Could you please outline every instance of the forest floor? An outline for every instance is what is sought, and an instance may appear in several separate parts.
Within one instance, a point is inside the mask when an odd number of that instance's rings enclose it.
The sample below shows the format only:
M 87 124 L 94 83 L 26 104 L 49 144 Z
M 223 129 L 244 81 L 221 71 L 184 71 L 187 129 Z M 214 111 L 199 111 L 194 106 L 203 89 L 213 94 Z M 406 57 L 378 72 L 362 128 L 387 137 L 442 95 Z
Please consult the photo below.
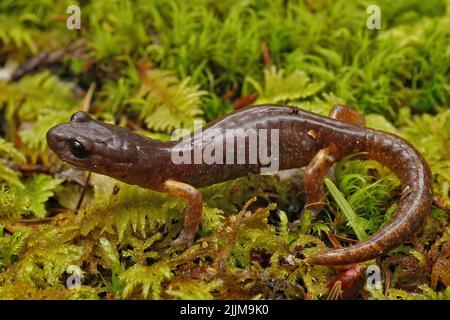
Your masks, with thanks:
M 37 0 L 0 1 L 0 299 L 416 299 L 450 299 L 450 112 L 449 108 L 450 26 L 450 0 L 408 0 L 232 1 L 163 1 L 79 1 L 81 6 L 68 8 L 77 1 Z M 175 129 L 192 129 L 196 120 L 206 123 L 245 106 L 268 103 L 288 104 L 326 116 L 334 104 L 346 104 L 366 116 L 366 126 L 397 134 L 413 144 L 423 155 L 432 169 L 434 198 L 432 211 L 418 234 L 400 246 L 373 260 L 344 269 L 306 264 L 303 259 L 329 247 L 353 245 L 374 233 L 393 217 L 401 192 L 398 177 L 375 161 L 346 158 L 337 165 L 333 179 L 327 181 L 325 209 L 313 220 L 306 210 L 298 226 L 290 224 L 300 217 L 305 201 L 300 168 L 291 180 L 272 176 L 250 176 L 201 189 L 204 200 L 202 223 L 193 247 L 182 253 L 169 245 L 181 230 L 186 203 L 161 193 L 122 183 L 108 177 L 81 171 L 61 161 L 48 147 L 45 134 L 54 125 L 68 121 L 74 112 L 82 110 L 103 121 L 127 127 L 149 137 L 168 140 Z M 380 287 L 367 286 L 365 269 L 375 267 L 380 276 Z M 380 28 L 375 27 L 379 8 Z M 80 29 L 74 28 L 80 13 Z

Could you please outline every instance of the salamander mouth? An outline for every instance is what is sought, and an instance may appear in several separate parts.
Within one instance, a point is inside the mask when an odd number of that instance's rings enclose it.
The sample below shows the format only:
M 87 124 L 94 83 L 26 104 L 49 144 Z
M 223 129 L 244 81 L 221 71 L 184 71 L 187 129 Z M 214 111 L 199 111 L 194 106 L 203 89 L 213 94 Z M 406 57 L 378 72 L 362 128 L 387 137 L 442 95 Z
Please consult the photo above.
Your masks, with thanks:
M 63 161 L 79 169 L 84 170 L 88 170 L 92 169 L 90 165 L 86 162 L 82 160 L 77 159 L 71 156 L 65 156 L 63 155 L 59 158 Z
M 75 166 L 77 166 L 79 165 L 72 160 L 72 159 L 64 157 L 61 157 L 61 161 L 62 159 L 63 161 Z

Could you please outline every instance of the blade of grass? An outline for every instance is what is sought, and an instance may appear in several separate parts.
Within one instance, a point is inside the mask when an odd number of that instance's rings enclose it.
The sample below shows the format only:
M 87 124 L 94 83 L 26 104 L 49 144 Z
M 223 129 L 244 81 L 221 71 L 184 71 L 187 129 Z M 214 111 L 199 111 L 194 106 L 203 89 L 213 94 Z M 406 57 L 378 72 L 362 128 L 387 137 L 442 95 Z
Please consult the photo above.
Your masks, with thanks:
M 329 178 L 325 178 L 324 182 L 337 204 L 340 209 L 348 221 L 349 226 L 351 226 L 357 237 L 359 241 L 365 241 L 368 237 L 365 231 L 358 222 L 358 217 L 337 187 L 335 185 Z

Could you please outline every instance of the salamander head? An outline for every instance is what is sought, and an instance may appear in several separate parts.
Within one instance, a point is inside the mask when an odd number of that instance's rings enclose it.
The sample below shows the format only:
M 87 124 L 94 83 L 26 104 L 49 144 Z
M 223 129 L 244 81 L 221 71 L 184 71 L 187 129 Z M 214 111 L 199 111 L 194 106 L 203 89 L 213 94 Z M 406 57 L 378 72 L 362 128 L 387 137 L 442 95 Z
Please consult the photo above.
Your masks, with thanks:
M 47 141 L 50 148 L 63 160 L 79 168 L 103 174 L 122 179 L 137 157 L 137 149 L 133 142 L 132 133 L 124 128 L 103 123 L 95 120 L 88 114 L 84 112 L 77 112 L 71 116 L 70 122 L 61 124 L 54 127 L 47 132 Z

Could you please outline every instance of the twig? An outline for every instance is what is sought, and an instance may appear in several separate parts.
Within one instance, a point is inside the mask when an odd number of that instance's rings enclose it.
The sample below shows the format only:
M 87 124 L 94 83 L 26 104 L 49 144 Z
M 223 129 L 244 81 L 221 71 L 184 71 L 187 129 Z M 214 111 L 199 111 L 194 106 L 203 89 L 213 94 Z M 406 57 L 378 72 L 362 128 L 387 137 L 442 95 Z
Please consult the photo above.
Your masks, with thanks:
M 88 112 L 89 112 L 93 95 L 96 87 L 96 83 L 94 82 L 92 82 L 90 86 L 81 103 L 81 108 L 80 106 L 81 111 Z
M 355 244 L 359 242 L 358 240 L 353 239 L 343 236 L 335 234 L 332 235 L 340 241 L 348 242 L 351 243 Z
M 91 174 L 91 172 L 89 172 L 84 185 L 81 193 L 80 196 L 79 200 L 76 207 L 76 211 L 78 211 L 81 206 L 83 200 L 85 195 L 88 184 L 90 180 Z
M 25 62 L 12 73 L 10 81 L 16 81 L 26 75 L 35 71 L 41 67 L 48 66 L 62 61 L 67 54 L 74 55 L 79 55 L 84 49 L 84 40 L 80 39 L 66 46 L 65 48 L 53 51 L 52 52 L 44 51 L 38 54 Z
M 433 203 L 439 208 L 446 211 L 450 211 L 450 203 L 448 204 L 443 202 L 442 198 L 438 196 L 434 196 L 433 199 Z
M 270 52 L 266 43 L 264 42 L 262 42 L 261 46 L 262 52 L 263 62 L 266 67 L 268 67 L 272 66 L 272 60 Z

